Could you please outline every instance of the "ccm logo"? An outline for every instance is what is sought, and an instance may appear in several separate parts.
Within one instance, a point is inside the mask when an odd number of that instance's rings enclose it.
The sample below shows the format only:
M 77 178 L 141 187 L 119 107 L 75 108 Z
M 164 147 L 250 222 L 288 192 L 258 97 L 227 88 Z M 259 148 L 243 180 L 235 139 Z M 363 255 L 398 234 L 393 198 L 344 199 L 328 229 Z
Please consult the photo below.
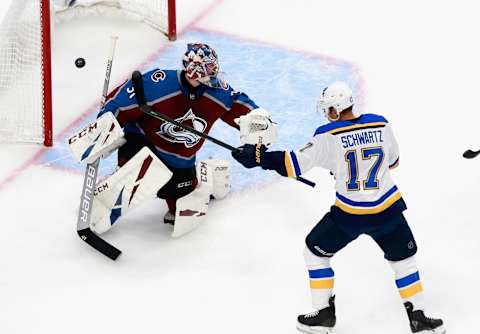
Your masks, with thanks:
M 95 122 L 88 127 L 84 129 L 77 134 L 73 136 L 69 139 L 69 144 L 75 143 L 74 142 L 78 139 L 79 139 L 83 137 L 89 133 L 97 129 L 97 122 Z
M 178 183 L 177 188 L 182 188 L 187 187 L 192 185 L 194 183 L 191 181 L 188 181 L 184 182 Z
M 201 162 L 200 165 L 200 178 L 201 182 L 206 182 L 208 181 L 207 174 L 208 170 L 208 166 L 206 162 Z
M 94 191 L 94 196 L 97 196 L 98 194 L 103 192 L 104 191 L 109 190 L 109 186 L 108 183 L 105 183 L 99 186 L 97 186 L 97 187 Z

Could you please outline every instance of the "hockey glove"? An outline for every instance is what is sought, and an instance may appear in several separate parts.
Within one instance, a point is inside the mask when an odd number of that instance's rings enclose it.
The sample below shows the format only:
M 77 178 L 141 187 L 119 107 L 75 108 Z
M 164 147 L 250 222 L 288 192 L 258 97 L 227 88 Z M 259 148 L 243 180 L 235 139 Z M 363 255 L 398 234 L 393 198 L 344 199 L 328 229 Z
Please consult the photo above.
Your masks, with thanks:
M 243 145 L 249 144 L 252 145 L 261 144 L 269 146 L 277 141 L 277 130 L 276 125 L 272 120 L 269 112 L 265 109 L 257 108 L 247 114 L 235 119 L 235 123 L 239 126 L 240 132 L 240 140 Z
M 245 167 L 248 168 L 253 168 L 261 165 L 262 157 L 268 148 L 264 145 L 258 144 L 257 145 L 245 144 L 239 148 L 239 151 L 232 151 L 232 157 Z

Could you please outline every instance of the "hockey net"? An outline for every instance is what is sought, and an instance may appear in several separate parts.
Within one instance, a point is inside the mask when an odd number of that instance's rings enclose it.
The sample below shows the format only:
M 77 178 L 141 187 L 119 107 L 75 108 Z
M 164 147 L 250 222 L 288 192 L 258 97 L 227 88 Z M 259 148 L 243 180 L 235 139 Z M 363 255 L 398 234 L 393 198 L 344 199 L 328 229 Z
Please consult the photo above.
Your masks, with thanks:
M 56 22 L 60 21 L 69 20 L 73 17 L 78 17 L 95 15 L 102 16 L 112 16 L 129 17 L 132 19 L 141 21 L 164 33 L 171 40 L 176 39 L 175 22 L 175 1 L 167 0 L 78 0 L 74 1 L 70 0 L 55 0 Z
M 52 108 L 50 39 L 52 22 L 57 21 L 66 21 L 74 18 L 93 15 L 108 16 L 120 16 L 142 21 L 165 34 L 171 40 L 176 39 L 175 14 L 175 0 L 54 0 L 54 3 L 49 0 L 11 0 L 11 4 L 0 26 L 0 142 L 28 142 L 43 143 L 47 146 L 52 146 Z

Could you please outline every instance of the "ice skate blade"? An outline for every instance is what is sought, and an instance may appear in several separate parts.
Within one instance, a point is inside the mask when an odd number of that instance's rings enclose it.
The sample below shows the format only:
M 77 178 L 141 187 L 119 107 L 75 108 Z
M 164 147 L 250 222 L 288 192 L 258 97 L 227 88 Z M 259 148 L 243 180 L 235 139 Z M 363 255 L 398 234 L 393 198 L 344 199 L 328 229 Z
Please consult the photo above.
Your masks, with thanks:
M 414 333 L 417 334 L 446 334 L 446 329 L 442 326 L 440 326 L 433 330 L 425 330 L 420 332 Z
M 334 328 L 323 327 L 319 326 L 308 326 L 298 323 L 297 324 L 297 330 L 303 333 L 312 334 L 334 334 Z

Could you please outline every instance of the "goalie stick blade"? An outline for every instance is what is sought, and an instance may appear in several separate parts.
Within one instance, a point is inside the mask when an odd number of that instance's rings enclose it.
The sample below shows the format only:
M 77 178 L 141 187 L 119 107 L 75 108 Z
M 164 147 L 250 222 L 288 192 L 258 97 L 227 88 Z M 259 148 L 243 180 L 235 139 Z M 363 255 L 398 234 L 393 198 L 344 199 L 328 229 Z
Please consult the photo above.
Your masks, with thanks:
M 90 228 L 86 228 L 78 231 L 77 232 L 80 238 L 88 244 L 106 256 L 113 260 L 117 259 L 121 253 L 121 251 L 104 240 L 94 233 Z
M 480 154 L 480 151 L 476 151 L 468 150 L 463 153 L 463 157 L 467 159 L 471 159 L 474 158 Z

